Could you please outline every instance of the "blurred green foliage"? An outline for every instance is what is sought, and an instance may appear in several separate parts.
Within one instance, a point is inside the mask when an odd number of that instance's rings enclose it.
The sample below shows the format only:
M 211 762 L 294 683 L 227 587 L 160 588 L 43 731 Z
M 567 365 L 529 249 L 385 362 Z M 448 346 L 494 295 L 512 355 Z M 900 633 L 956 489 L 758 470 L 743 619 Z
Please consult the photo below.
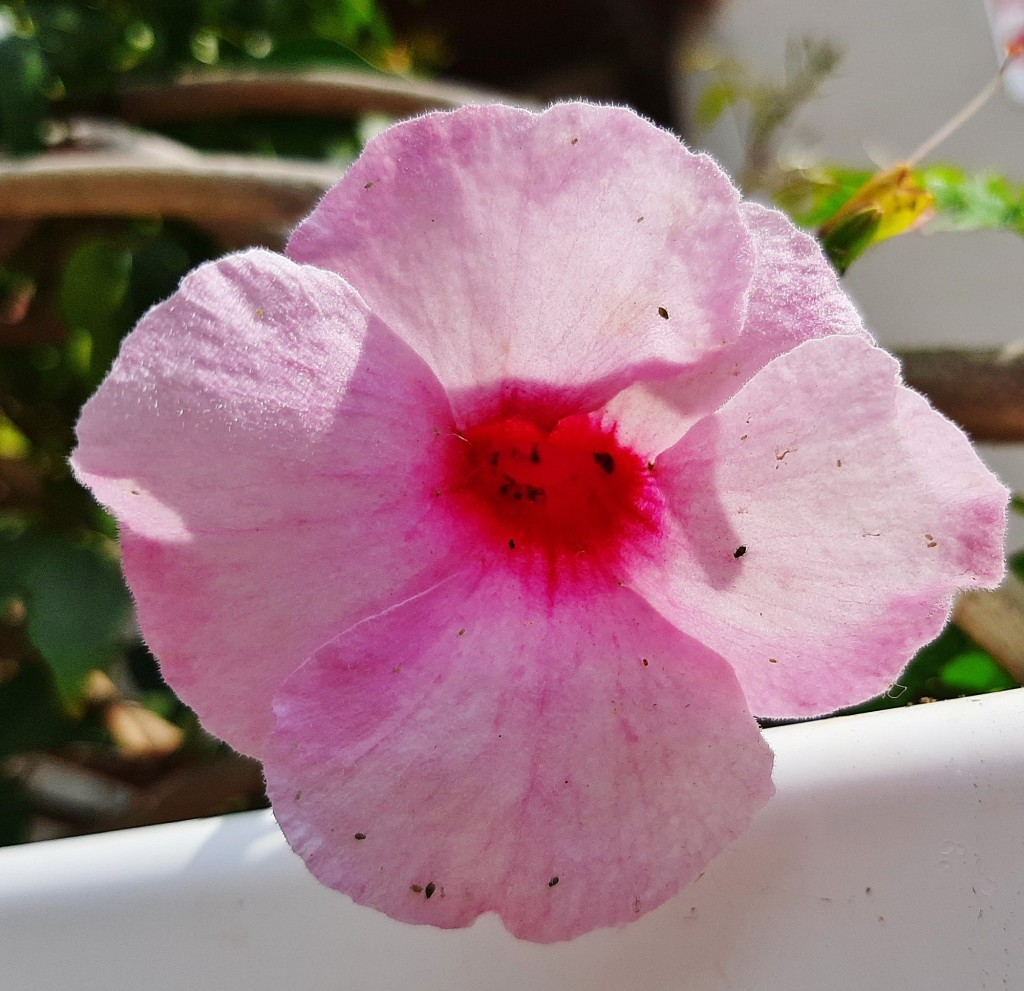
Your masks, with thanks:
M 295 68 L 318 66 L 371 68 L 387 64 L 394 47 L 387 20 L 372 0 L 93 0 L 17 0 L 0 5 L 0 144 L 10 155 L 36 151 L 45 146 L 47 115 L 54 110 L 104 110 L 105 100 L 119 85 L 221 66 Z
M 930 230 L 1003 230 L 1024 236 L 1024 186 L 992 173 L 970 173 L 949 164 L 906 166 L 897 163 L 882 172 L 829 163 L 799 167 L 784 161 L 778 152 L 782 137 L 801 109 L 815 98 L 840 65 L 841 49 L 826 41 L 807 39 L 789 45 L 782 81 L 754 79 L 744 65 L 718 55 L 711 60 L 712 79 L 699 94 L 694 105 L 694 121 L 700 129 L 712 128 L 727 112 L 733 115 L 743 143 L 743 162 L 738 181 L 747 193 L 767 194 L 800 225 L 817 232 L 827 255 L 841 274 L 870 246 L 927 220 Z
M 817 230 L 824 250 L 841 275 L 869 246 L 894 234 L 883 231 L 887 224 L 901 234 L 919 221 L 927 223 L 930 231 L 1005 231 L 1024 237 L 1024 185 L 1012 183 L 1002 175 L 987 173 L 971 173 L 947 164 L 935 164 L 912 169 L 894 169 L 887 173 L 876 173 L 833 165 L 824 165 L 788 173 L 774 193 L 775 202 L 799 224 Z M 872 199 L 850 215 L 847 222 L 837 229 L 833 224 L 837 213 L 844 212 L 882 177 L 898 171 L 905 173 L 908 181 L 921 195 L 921 212 L 914 215 L 897 201 Z M 906 223 L 900 225 L 900 211 L 908 213 Z
M 734 112 L 740 124 L 744 149 L 744 163 L 738 182 L 749 193 L 760 191 L 773 181 L 776 140 L 801 108 L 816 97 L 822 86 L 836 70 L 842 59 L 842 49 L 828 41 L 804 38 L 787 45 L 783 78 L 779 80 L 753 78 L 745 65 L 733 59 L 717 58 L 713 60 L 714 79 L 699 94 L 692 113 L 697 128 L 710 129 L 728 111 Z
M 175 712 L 179 724 L 189 719 L 157 677 L 151 680 L 160 687 L 146 697 L 128 657 L 139 647 L 130 598 L 119 572 L 114 523 L 71 477 L 67 461 L 79 410 L 110 366 L 121 340 L 150 305 L 170 294 L 187 270 L 219 252 L 216 245 L 187 226 L 159 221 L 117 221 L 88 226 L 57 220 L 44 222 L 5 260 L 4 277 L 32 302 L 29 339 L 0 347 L 0 756 L 48 751 L 79 743 L 113 751 L 116 747 L 86 692 L 88 675 L 96 670 L 114 675 L 130 697 L 137 697 L 154 711 Z M 33 808 L 16 777 L 4 775 L 0 764 L 0 841 L 24 839 Z M 0 341 L 21 323 L 0 324 Z M 143 670 L 155 670 L 155 663 L 144 650 Z
M 55 684 L 67 708 L 73 710 L 81 695 L 86 676 L 95 669 L 104 670 L 119 659 L 130 631 L 131 603 L 115 557 L 104 542 L 79 543 L 55 533 L 40 532 L 27 526 L 10 526 L 0 529 L 0 603 L 20 602 L 25 639 L 49 665 Z
M 911 170 L 916 180 L 934 199 L 934 217 L 929 222 L 931 230 L 1004 230 L 1024 237 L 1024 185 L 1013 183 L 1003 176 L 990 173 L 971 173 L 947 164 L 933 164 Z M 812 229 L 820 227 L 859 191 L 875 175 L 871 171 L 832 164 L 822 164 L 803 170 L 795 170 L 787 174 L 773 194 L 776 202 L 800 225 Z
M 191 224 L 157 217 L 146 219 L 52 217 L 28 224 L 0 218 L 0 844 L 24 841 L 39 810 L 15 758 L 70 754 L 138 775 L 161 762 L 150 754 L 132 763 L 110 717 L 110 703 L 140 706 L 181 738 L 171 762 L 221 760 L 225 750 L 204 736 L 193 716 L 169 691 L 135 627 L 130 597 L 120 575 L 114 523 L 72 478 L 68 464 L 78 412 L 106 373 L 124 337 L 148 308 L 174 291 L 183 275 L 224 248 Z M 391 31 L 374 0 L 23 0 L 0 4 L 0 149 L 11 156 L 39 152 L 62 135 L 57 123 L 64 115 L 112 113 L 118 89 L 138 83 L 168 81 L 181 74 L 230 68 L 386 67 L 392 48 Z M 358 151 L 359 122 L 283 119 L 187 121 L 164 131 L 196 147 L 313 157 Z

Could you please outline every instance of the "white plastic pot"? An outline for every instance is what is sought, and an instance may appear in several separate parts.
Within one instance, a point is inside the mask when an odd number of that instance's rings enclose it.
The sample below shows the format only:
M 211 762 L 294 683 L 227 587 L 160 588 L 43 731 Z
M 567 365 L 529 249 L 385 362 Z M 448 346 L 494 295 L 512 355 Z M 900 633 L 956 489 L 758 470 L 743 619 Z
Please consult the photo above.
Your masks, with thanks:
M 701 879 L 669 903 L 624 929 L 596 932 L 567 944 L 540 946 L 515 941 L 489 916 L 465 931 L 442 931 L 396 923 L 318 885 L 288 848 L 269 813 L 255 813 L 0 849 L 0 987 L 14 991 L 108 991 L 112 989 L 251 991 L 556 991 L 640 988 L 644 991 L 969 991 L 1024 988 L 1024 689 L 1006 693 L 772 729 L 766 734 L 777 755 L 777 794 L 743 837 L 712 864 Z

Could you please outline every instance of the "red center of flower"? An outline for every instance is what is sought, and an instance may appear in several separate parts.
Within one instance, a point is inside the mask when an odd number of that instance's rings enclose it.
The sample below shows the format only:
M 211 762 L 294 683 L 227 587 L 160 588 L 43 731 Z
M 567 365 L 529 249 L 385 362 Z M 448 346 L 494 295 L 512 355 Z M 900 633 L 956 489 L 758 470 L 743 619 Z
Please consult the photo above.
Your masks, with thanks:
M 551 430 L 519 417 L 497 419 L 469 428 L 460 435 L 466 443 L 465 481 L 458 487 L 466 497 L 467 508 L 481 520 L 487 539 L 511 553 L 525 557 L 542 555 L 551 566 L 568 564 L 573 571 L 583 565 L 609 565 L 618 559 L 626 541 L 654 527 L 657 514 L 656 490 L 647 461 L 617 441 L 615 433 L 588 416 L 572 416 L 559 421 Z

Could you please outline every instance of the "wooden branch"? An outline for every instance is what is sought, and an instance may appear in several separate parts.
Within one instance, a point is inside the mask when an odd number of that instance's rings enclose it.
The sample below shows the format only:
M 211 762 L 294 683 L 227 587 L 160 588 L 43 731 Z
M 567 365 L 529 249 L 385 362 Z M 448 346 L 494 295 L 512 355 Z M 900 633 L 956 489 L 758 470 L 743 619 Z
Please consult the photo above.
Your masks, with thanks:
M 239 168 L 238 164 L 211 161 L 186 169 L 137 166 L 126 167 L 94 160 L 36 171 L 0 171 L 0 212 L 8 217 L 37 218 L 45 216 L 165 216 L 192 219 L 201 218 L 239 223 L 259 218 L 264 226 L 289 226 L 305 215 L 338 174 L 314 169 L 303 175 L 289 169 Z
M 294 116 L 351 117 L 374 112 L 399 117 L 440 109 L 451 109 L 468 104 L 504 102 L 526 107 L 528 101 L 466 86 L 365 72 L 332 70 L 296 72 L 220 72 L 185 76 L 170 84 L 138 86 L 122 89 L 116 98 L 115 113 L 131 123 L 150 126 L 178 121 L 240 116 Z
M 938 409 L 961 426 L 975 441 L 1024 442 L 1024 340 L 999 348 L 971 349 L 945 348 L 902 350 L 898 352 L 907 384 L 925 394 Z
M 262 228 L 287 228 L 302 218 L 343 171 L 343 166 L 256 157 L 200 154 L 165 140 L 141 136 L 134 146 L 104 145 L 84 150 L 57 151 L 33 158 L 0 161 L 0 217 L 26 219 L 59 216 L 71 217 L 122 216 L 129 217 L 168 216 L 196 221 L 256 225 Z

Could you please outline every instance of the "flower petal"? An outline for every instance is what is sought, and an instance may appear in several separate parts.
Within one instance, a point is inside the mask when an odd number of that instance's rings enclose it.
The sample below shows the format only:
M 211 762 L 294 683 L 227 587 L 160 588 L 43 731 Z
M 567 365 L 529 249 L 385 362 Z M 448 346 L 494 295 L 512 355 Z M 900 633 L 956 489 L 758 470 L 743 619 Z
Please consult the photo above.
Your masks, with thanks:
M 841 286 L 838 278 L 813 237 L 797 228 L 780 212 L 752 202 L 743 202 L 742 212 L 756 243 L 756 269 L 751 283 L 750 304 L 741 342 L 744 353 L 744 380 L 769 360 L 806 340 L 837 334 L 846 334 L 870 340 L 858 312 Z
M 271 724 L 271 696 L 277 684 L 318 646 L 359 619 L 428 586 L 446 572 L 447 536 L 433 494 L 454 425 L 440 385 L 421 361 L 368 311 L 354 291 L 335 275 L 255 250 L 203 267 L 188 277 L 175 297 L 151 310 L 126 342 L 109 377 L 81 414 L 75 472 L 121 520 L 125 571 L 136 597 L 142 629 L 170 681 L 212 730 L 241 750 L 256 753 Z
M 546 943 L 624 922 L 656 907 L 688 883 L 742 830 L 771 794 L 771 754 L 749 714 L 730 668 L 721 658 L 682 635 L 625 588 L 555 603 L 526 596 L 517 581 L 490 571 L 483 579 L 467 572 L 344 633 L 291 676 L 274 702 L 278 723 L 265 760 L 269 794 L 286 837 L 319 880 L 399 919 L 448 927 L 466 926 L 482 912 L 497 911 L 512 934 Z
M 677 376 L 633 385 L 608 404 L 607 415 L 619 424 L 624 438 L 653 457 L 673 444 L 696 422 L 718 408 L 771 360 L 807 340 L 845 333 L 869 341 L 873 340 L 816 241 L 810 235 L 797 229 L 782 213 L 747 201 L 740 206 L 756 248 L 756 265 L 750 285 L 749 306 L 742 335 L 728 346 L 705 356 Z
M 730 659 L 755 714 L 776 717 L 817 715 L 885 691 L 917 648 L 939 633 L 955 588 L 996 584 L 1001 577 L 1006 491 L 976 457 L 960 431 L 899 382 L 896 361 L 854 336 L 836 336 L 803 344 L 769 364 L 717 413 L 703 420 L 656 462 L 670 521 L 662 566 L 638 566 L 631 583 L 669 619 Z
M 504 380 L 534 383 L 539 387 L 616 380 L 620 389 L 641 374 L 664 374 L 664 363 L 688 363 L 734 339 L 741 329 L 753 257 L 734 186 L 711 159 L 688 152 L 677 139 L 626 110 L 567 103 L 538 115 L 502 106 L 466 107 L 455 113 L 436 113 L 396 125 L 372 141 L 350 171 L 294 233 L 288 248 L 290 257 L 343 273 L 373 309 L 426 359 L 451 394 L 457 413 L 477 412 L 481 388 Z M 570 400 L 576 413 L 594 405 L 586 384 Z

